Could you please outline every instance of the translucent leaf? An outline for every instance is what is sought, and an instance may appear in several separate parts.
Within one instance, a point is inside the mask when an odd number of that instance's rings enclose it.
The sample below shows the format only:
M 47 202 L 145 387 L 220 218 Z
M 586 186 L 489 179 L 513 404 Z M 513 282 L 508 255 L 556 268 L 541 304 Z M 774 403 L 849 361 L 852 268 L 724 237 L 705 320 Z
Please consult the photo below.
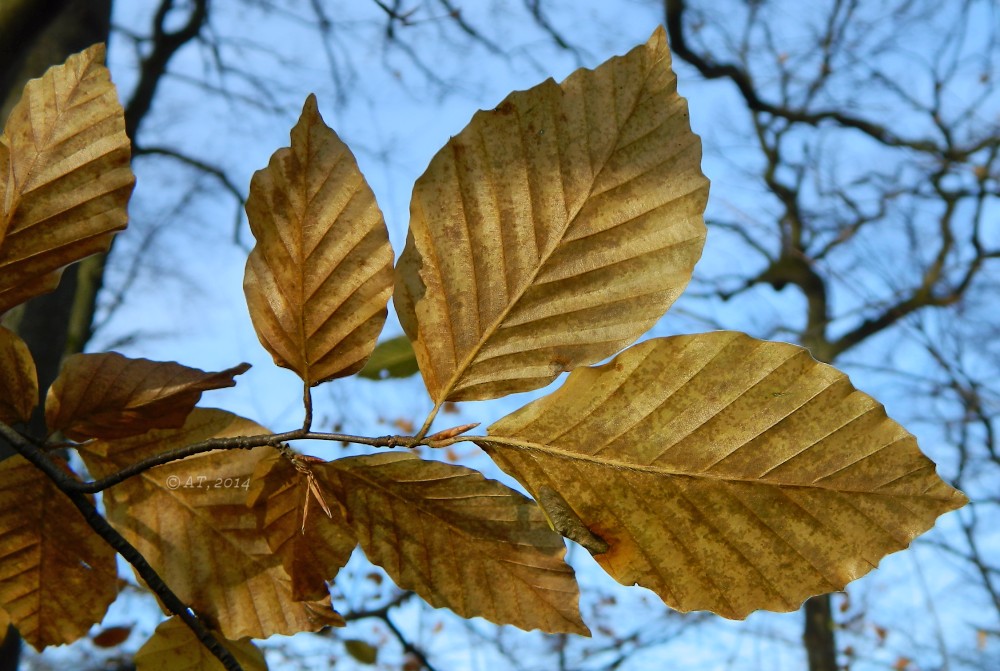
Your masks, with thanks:
M 93 532 L 75 506 L 51 481 L 19 454 L 0 461 L 0 607 L 5 610 L 26 641 L 37 649 L 72 642 L 86 635 L 91 626 L 101 621 L 108 606 L 117 596 L 118 582 L 114 550 Z
M 658 28 L 648 43 L 593 70 L 578 70 L 558 86 L 551 79 L 527 91 L 514 92 L 493 110 L 482 111 L 435 156 L 413 189 L 409 238 L 397 265 L 394 301 L 402 326 L 413 344 L 426 386 L 435 401 L 486 399 L 545 386 L 562 372 L 606 358 L 633 342 L 659 319 L 687 284 L 706 235 L 702 217 L 709 184 L 700 171 L 700 140 L 690 131 L 686 102 L 677 94 L 664 32 Z
M 64 65 L 51 68 L 41 78 L 29 81 L 18 104 L 13 108 L 0 141 L 0 313 L 32 297 L 55 289 L 64 266 L 107 249 L 115 232 L 127 226 L 127 205 L 135 180 L 130 168 L 130 144 L 125 132 L 123 111 L 104 64 L 105 45 L 99 44 L 69 58 Z
M 135 654 L 134 661 L 137 671 L 223 671 L 223 665 L 210 651 L 201 644 L 187 625 L 177 617 L 172 617 L 161 623 L 156 629 L 153 635 Z M 265 671 L 267 666 L 263 653 L 249 640 L 234 641 L 220 638 L 220 642 L 233 656 L 245 671 Z
M 405 336 L 400 336 L 383 341 L 377 344 L 370 358 L 362 370 L 358 373 L 360 377 L 376 380 L 388 378 L 403 378 L 411 376 L 419 371 L 415 352 L 409 338 Z
M 257 242 L 247 261 L 244 288 L 253 324 L 263 346 L 273 355 L 276 364 L 293 370 L 309 385 L 360 371 L 372 351 L 385 319 L 387 302 L 392 292 L 392 252 L 382 214 L 349 149 L 323 121 L 314 96 L 309 95 L 297 125 L 291 130 L 291 147 L 277 150 L 266 169 L 255 172 L 246 206 L 250 226 Z
M 248 370 L 250 365 L 245 363 L 217 373 L 210 373 L 171 362 L 160 362 L 143 359 L 131 359 L 116 353 L 74 354 L 64 361 L 59 376 L 49 389 L 46 400 L 46 423 L 51 432 L 61 430 L 69 439 L 82 440 L 90 438 L 116 439 L 141 434 L 155 428 L 179 428 L 201 397 L 202 391 L 234 386 L 234 377 Z
M 339 504 L 331 493 L 324 493 L 319 482 L 302 471 L 296 469 L 289 460 L 276 451 L 257 464 L 249 491 L 247 503 L 256 513 L 260 527 L 267 539 L 270 548 L 280 558 L 285 569 L 291 577 L 294 599 L 318 599 L 329 594 L 325 582 L 332 581 L 338 572 L 347 562 L 357 544 L 357 538 L 340 511 Z
M 313 631 L 327 624 L 314 616 L 308 604 L 293 599 L 290 579 L 277 556 L 270 552 L 264 534 L 258 530 L 255 515 L 246 505 L 247 489 L 257 463 L 273 451 L 269 446 L 250 450 L 231 450 L 206 453 L 148 470 L 105 491 L 103 497 L 109 521 L 138 549 L 179 597 L 228 638 L 265 638 L 271 635 Z M 142 435 L 114 441 L 99 441 L 81 446 L 80 451 L 90 471 L 98 478 L 143 458 L 212 438 L 268 433 L 264 428 L 250 421 L 222 411 L 196 408 L 180 430 L 153 430 Z
M 0 326 L 0 422 L 11 424 L 28 421 L 38 401 L 39 392 L 35 364 L 27 346 L 14 332 Z
M 552 632 L 589 633 L 578 612 L 579 592 L 572 569 L 564 562 L 565 542 L 549 529 L 541 512 L 528 498 L 470 469 L 435 461 L 426 461 L 408 453 L 384 453 L 336 460 L 315 467 L 344 505 L 361 545 L 370 561 L 384 568 L 400 588 L 413 590 L 433 606 L 449 608 L 464 617 L 480 616 L 496 623 Z
M 721 332 L 646 341 L 629 349 L 604 366 L 575 370 L 557 392 L 534 402 L 491 426 L 483 446 L 499 465 L 537 495 L 545 487 L 556 490 L 577 519 L 610 547 L 595 559 L 619 582 L 649 587 L 677 610 L 708 609 L 729 618 L 742 618 L 755 609 L 793 611 L 810 595 L 835 591 L 874 568 L 885 554 L 903 549 L 941 514 L 964 505 L 966 497 L 940 480 L 931 461 L 920 452 L 913 436 L 887 417 L 881 404 L 855 389 L 844 374 L 811 358 L 806 349 L 787 344 L 759 341 L 739 333 Z

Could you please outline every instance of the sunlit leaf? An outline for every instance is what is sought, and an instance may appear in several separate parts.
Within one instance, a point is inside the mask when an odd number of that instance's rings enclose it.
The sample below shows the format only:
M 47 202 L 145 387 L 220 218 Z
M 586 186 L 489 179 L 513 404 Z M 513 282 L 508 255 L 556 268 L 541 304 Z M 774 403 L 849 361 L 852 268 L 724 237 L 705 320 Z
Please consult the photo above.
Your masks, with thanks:
M 135 180 L 130 168 L 130 144 L 125 132 L 123 111 L 104 64 L 105 47 L 101 43 L 69 58 L 64 65 L 51 68 L 41 78 L 29 81 L 18 104 L 12 110 L 0 139 L 0 313 L 32 297 L 55 289 L 64 266 L 108 248 L 115 232 L 124 228 L 127 220 L 126 206 Z
M 375 380 L 379 380 L 387 378 L 403 378 L 408 377 L 419 372 L 416 356 L 409 338 L 405 336 L 399 336 L 379 343 L 375 348 L 370 359 L 358 374 L 362 377 Z
M 225 668 L 218 659 L 206 648 L 201 644 L 187 625 L 177 617 L 172 617 L 159 625 L 150 639 L 135 653 L 134 660 L 136 671 L 221 671 Z M 265 671 L 267 666 L 263 653 L 249 640 L 234 641 L 218 637 L 221 643 L 233 656 L 245 671 Z
M 297 599 L 318 599 L 328 594 L 326 585 L 348 561 L 357 543 L 356 535 L 341 514 L 339 504 L 332 493 L 323 493 L 321 484 L 314 478 L 311 487 L 309 475 L 296 469 L 289 460 L 276 451 L 258 462 L 250 488 L 247 503 L 257 514 L 259 523 L 271 549 L 281 560 L 292 581 L 293 596 Z M 331 515 L 327 515 L 323 508 L 325 504 Z
M 28 421 L 38 401 L 39 392 L 35 365 L 27 345 L 14 332 L 0 326 L 0 422 L 8 424 Z
M 137 435 L 155 428 L 179 428 L 200 398 L 203 391 L 234 386 L 234 378 L 251 367 L 245 363 L 217 373 L 210 373 L 171 362 L 160 362 L 143 359 L 131 359 L 116 353 L 73 354 L 64 361 L 59 376 L 49 389 L 46 400 L 46 420 L 49 431 L 61 430 L 68 438 L 75 440 L 94 438 L 113 439 Z
M 435 156 L 413 190 L 409 236 L 397 267 L 394 301 L 402 326 L 412 341 L 425 383 L 435 401 L 485 399 L 544 386 L 565 370 L 604 359 L 636 340 L 659 319 L 687 284 L 706 235 L 702 217 L 709 185 L 700 171 L 700 140 L 690 131 L 686 102 L 677 94 L 664 32 L 659 28 L 648 43 L 593 70 L 577 70 L 559 86 L 550 80 L 527 91 L 513 93 L 494 109 L 481 112 Z
M 246 208 L 250 226 L 257 242 L 247 261 L 244 288 L 253 324 L 260 340 L 279 366 L 292 369 L 309 385 L 358 372 L 371 353 L 386 316 L 386 304 L 392 292 L 392 252 L 382 214 L 349 149 L 323 121 L 314 96 L 309 95 L 298 123 L 291 131 L 291 146 L 275 152 L 267 168 L 254 173 Z
M 311 614 L 307 605 L 293 599 L 290 579 L 277 556 L 270 552 L 264 534 L 258 530 L 255 515 L 246 505 L 246 495 L 256 464 L 273 450 L 266 448 L 210 452 L 149 470 L 103 492 L 108 519 L 143 555 L 181 599 L 230 639 L 312 631 L 326 625 Z M 92 474 L 101 477 L 128 464 L 173 449 L 214 438 L 267 433 L 266 429 L 250 421 L 219 410 L 194 409 L 182 430 L 154 430 L 136 437 L 84 444 L 79 450 Z
M 561 537 L 551 531 L 539 509 L 527 498 L 471 469 L 435 461 L 426 461 L 407 453 L 384 453 L 375 455 L 344 458 L 314 467 L 342 502 L 365 553 L 372 562 L 384 568 L 400 588 L 413 590 L 432 605 L 449 608 L 464 617 L 480 616 L 497 623 L 550 632 L 589 633 L 578 612 L 579 592 L 572 569 L 564 562 L 565 546 Z
M 116 598 L 118 585 L 114 550 L 96 535 L 73 504 L 48 478 L 21 456 L 15 455 L 0 462 L 0 608 L 5 610 L 26 641 L 37 649 L 71 642 L 85 636 L 92 625 L 101 621 L 109 604 Z
M 630 348 L 602 367 L 575 370 L 557 392 L 534 402 L 491 426 L 483 446 L 501 467 L 537 496 L 546 487 L 557 490 L 575 517 L 610 548 L 594 558 L 619 582 L 649 587 L 677 610 L 707 609 L 730 618 L 742 618 L 755 609 L 793 611 L 810 595 L 835 591 L 874 568 L 885 554 L 903 549 L 943 513 L 963 505 L 966 497 L 939 480 L 933 463 L 920 452 L 913 436 L 887 417 L 882 406 L 854 388 L 844 374 L 811 358 L 806 349 L 787 344 L 759 341 L 739 333 L 721 332 L 651 340 Z

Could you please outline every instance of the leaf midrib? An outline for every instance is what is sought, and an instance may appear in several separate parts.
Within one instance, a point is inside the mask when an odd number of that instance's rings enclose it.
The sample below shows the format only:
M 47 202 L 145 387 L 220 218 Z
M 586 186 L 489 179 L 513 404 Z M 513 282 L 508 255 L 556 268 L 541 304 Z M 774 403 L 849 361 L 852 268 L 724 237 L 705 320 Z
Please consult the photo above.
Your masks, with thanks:
M 863 494 L 891 498 L 910 496 L 927 496 L 920 494 L 901 494 L 864 489 L 837 488 L 823 485 L 818 482 L 808 484 L 775 482 L 753 477 L 736 477 L 710 473 L 691 473 L 654 465 L 646 465 L 609 458 L 600 458 L 547 444 L 499 436 L 478 436 L 467 438 L 481 444 L 538 452 L 554 458 L 578 462 L 583 462 L 614 470 L 638 472 L 663 477 L 686 478 L 696 480 L 710 480 L 720 482 L 755 485 L 781 489 L 796 489 L 819 490 L 848 494 Z M 894 481 L 911 474 L 916 470 L 899 475 Z M 951 498 L 943 496 L 934 496 L 935 499 L 945 501 Z

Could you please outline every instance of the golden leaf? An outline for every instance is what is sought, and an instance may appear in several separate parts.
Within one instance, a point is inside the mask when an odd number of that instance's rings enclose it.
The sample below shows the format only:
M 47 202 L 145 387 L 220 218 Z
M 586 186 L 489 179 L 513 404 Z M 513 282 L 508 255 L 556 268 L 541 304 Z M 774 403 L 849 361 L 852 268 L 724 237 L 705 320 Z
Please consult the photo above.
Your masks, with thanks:
M 493 622 L 549 632 L 589 633 L 578 612 L 579 590 L 572 570 L 563 560 L 565 549 L 564 540 L 549 529 L 540 511 L 529 499 L 497 482 L 485 479 L 478 471 L 440 462 L 423 460 L 409 453 L 390 453 L 344 458 L 313 467 L 316 473 L 340 499 L 368 559 L 385 569 L 400 588 L 413 590 L 433 606 L 449 608 L 464 617 L 481 616 Z
M 223 665 L 208 649 L 204 647 L 185 623 L 176 616 L 163 621 L 156 629 L 152 637 L 135 653 L 134 660 L 136 671 L 223 671 Z M 263 653 L 248 639 L 238 641 L 228 640 L 217 635 L 219 641 L 233 656 L 245 671 L 266 671 L 267 666 Z
M 46 422 L 50 432 L 61 430 L 71 440 L 84 440 L 90 438 L 115 439 L 140 434 L 155 428 L 180 428 L 200 398 L 203 391 L 234 386 L 234 376 L 241 374 L 251 367 L 244 363 L 221 372 L 209 373 L 172 362 L 160 362 L 143 359 L 131 359 L 112 352 L 96 354 L 74 354 L 64 361 L 59 376 L 49 389 L 46 400 Z
M 96 535 L 70 500 L 43 474 L 19 454 L 0 461 L 0 608 L 5 610 L 26 641 L 37 649 L 72 642 L 86 635 L 91 626 L 101 621 L 109 604 L 116 598 L 118 586 L 115 551 Z
M 247 504 L 256 512 L 261 530 L 265 535 L 271 549 L 281 560 L 292 581 L 293 597 L 298 600 L 321 598 L 329 594 L 325 582 L 331 581 L 348 560 L 357 544 L 357 538 L 343 516 L 331 493 L 323 499 L 329 499 L 329 516 L 322 510 L 315 510 L 323 505 L 317 501 L 309 483 L 310 478 L 279 453 L 274 452 L 257 463 L 248 495 Z M 312 514 L 307 514 L 310 506 L 314 508 Z M 320 486 L 313 477 L 314 486 Z
M 325 625 L 311 615 L 306 604 L 293 599 L 290 579 L 277 556 L 270 552 L 264 534 L 258 530 L 255 514 L 246 505 L 247 488 L 257 463 L 273 450 L 269 446 L 250 450 L 231 450 L 206 453 L 148 470 L 104 492 L 108 520 L 137 548 L 178 596 L 228 638 L 259 637 L 315 630 Z M 180 430 L 154 430 L 137 437 L 84 444 L 79 450 L 91 472 L 98 477 L 155 454 L 210 439 L 268 433 L 262 426 L 223 411 L 196 408 Z
M 28 421 L 38 401 L 39 392 L 35 364 L 27 346 L 14 332 L 0 326 L 0 422 L 11 424 Z
M 678 610 L 708 609 L 729 618 L 742 618 L 755 609 L 794 611 L 807 596 L 835 591 L 874 568 L 885 554 L 903 549 L 941 514 L 965 504 L 965 496 L 938 479 L 933 463 L 920 452 L 913 436 L 887 417 L 881 404 L 855 389 L 844 374 L 813 359 L 805 349 L 788 344 L 760 341 L 736 332 L 719 332 L 651 340 L 630 348 L 602 367 L 575 370 L 560 389 L 492 425 L 482 445 L 501 467 L 537 495 L 546 487 L 556 490 L 586 528 L 610 546 L 595 558 L 619 583 L 647 586 Z
M 298 123 L 291 131 L 291 147 L 277 150 L 266 169 L 255 172 L 246 206 L 250 226 L 257 242 L 247 261 L 244 288 L 253 324 L 260 340 L 278 365 L 293 370 L 309 385 L 358 372 L 372 352 L 386 316 L 386 304 L 392 292 L 392 252 L 382 214 L 349 149 L 323 121 L 313 95 L 308 96 Z
M 435 156 L 413 190 L 409 236 L 397 266 L 394 302 L 402 325 L 413 344 L 426 386 L 435 401 L 486 399 L 545 386 L 562 372 L 606 358 L 630 344 L 657 321 L 686 286 L 706 235 L 702 217 L 709 183 L 700 171 L 700 140 L 690 131 L 686 102 L 677 94 L 664 32 L 659 28 L 647 43 L 592 70 L 579 69 L 558 86 L 551 79 L 527 91 L 513 93 L 493 110 L 477 112 L 468 126 Z
M 0 140 L 0 313 L 32 297 L 55 289 L 64 267 L 87 256 L 107 250 L 115 232 L 127 226 L 127 205 L 135 180 L 130 168 L 130 143 L 126 136 L 123 112 L 107 69 L 103 66 L 105 47 L 101 43 L 69 58 L 64 65 L 51 68 L 40 78 L 28 82 L 22 97 L 12 111 Z

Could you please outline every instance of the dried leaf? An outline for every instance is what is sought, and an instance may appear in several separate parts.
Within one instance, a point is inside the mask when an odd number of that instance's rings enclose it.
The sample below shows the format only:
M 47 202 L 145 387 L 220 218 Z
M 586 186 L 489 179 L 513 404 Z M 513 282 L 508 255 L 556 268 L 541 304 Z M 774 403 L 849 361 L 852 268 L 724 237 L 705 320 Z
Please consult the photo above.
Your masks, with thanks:
M 105 45 L 99 44 L 69 58 L 64 65 L 51 68 L 41 78 L 29 81 L 18 104 L 13 108 L 0 141 L 0 314 L 32 297 L 55 289 L 64 267 L 87 256 L 107 250 L 115 232 L 127 226 L 127 205 L 135 180 L 130 168 L 130 143 L 126 136 L 123 111 L 104 63 Z
M 416 356 L 409 338 L 405 336 L 398 336 L 378 343 L 368 361 L 358 374 L 361 377 L 369 379 L 378 380 L 389 378 L 403 378 L 411 376 L 419 371 Z
M 113 648 L 123 643 L 130 635 L 132 630 L 132 626 L 116 626 L 103 629 L 91 637 L 91 641 L 94 646 L 101 648 Z
M 382 567 L 401 588 L 413 590 L 435 607 L 448 607 L 463 617 L 480 616 L 497 623 L 550 632 L 589 633 L 578 612 L 579 593 L 572 569 L 564 562 L 565 548 L 562 538 L 549 529 L 540 511 L 529 499 L 499 483 L 485 479 L 479 471 L 435 461 L 426 461 L 407 453 L 386 453 L 345 458 L 315 467 L 316 473 L 340 499 L 365 553 L 372 562 Z
M 0 422 L 11 424 L 28 421 L 38 401 L 39 392 L 35 365 L 27 345 L 14 332 L 0 326 Z
M 268 546 L 265 535 L 257 529 L 256 515 L 246 506 L 247 489 L 257 463 L 273 451 L 269 446 L 250 450 L 233 450 L 210 452 L 151 469 L 104 492 L 108 520 L 138 549 L 180 598 L 230 639 L 312 631 L 326 625 L 312 616 L 307 605 L 293 599 L 290 578 Z M 142 435 L 115 441 L 99 441 L 81 446 L 80 451 L 91 473 L 100 478 L 126 465 L 169 450 L 213 438 L 262 434 L 268 431 L 253 422 L 222 411 L 196 408 L 180 430 L 153 430 Z
M 323 513 L 310 515 L 304 519 L 308 506 L 318 506 L 310 489 L 307 475 L 294 467 L 288 459 L 274 451 L 257 464 L 246 502 L 257 515 L 259 527 L 266 538 L 271 549 L 281 560 L 292 581 L 293 597 L 298 600 L 321 598 L 329 594 L 325 582 L 332 581 L 338 572 L 347 562 L 357 544 L 357 538 L 343 516 L 331 493 L 323 496 L 333 504 L 329 506 L 330 517 Z
M 903 549 L 941 514 L 965 504 L 965 496 L 942 482 L 912 436 L 885 415 L 882 405 L 855 389 L 844 374 L 811 358 L 805 348 L 756 340 L 740 333 L 719 332 L 646 341 L 629 349 L 604 366 L 574 371 L 558 391 L 534 402 L 491 426 L 482 445 L 501 467 L 537 495 L 545 486 L 557 491 L 584 526 L 611 546 L 595 558 L 618 582 L 649 587 L 677 610 L 708 609 L 729 618 L 742 618 L 755 609 L 793 611 L 810 595 L 835 591 L 874 568 L 885 554 Z
M 559 86 L 550 80 L 527 91 L 511 93 L 495 110 L 477 112 L 468 126 L 435 156 L 413 190 L 409 236 L 397 266 L 394 302 L 402 325 L 413 344 L 425 383 L 434 401 L 487 399 L 545 386 L 562 372 L 606 358 L 634 341 L 657 321 L 686 286 L 706 235 L 702 217 L 709 184 L 700 171 L 700 140 L 690 131 L 686 102 L 677 94 L 664 32 L 658 28 L 648 43 L 593 70 L 578 70 Z
M 266 169 L 255 172 L 246 206 L 250 226 L 257 242 L 247 261 L 244 288 L 253 324 L 260 340 L 279 366 L 292 369 L 309 385 L 358 372 L 372 352 L 386 316 L 386 304 L 392 292 L 392 252 L 382 214 L 349 149 L 323 121 L 314 96 L 310 94 L 297 125 L 291 130 L 291 147 L 277 150 Z
M 114 352 L 97 354 L 75 354 L 66 359 L 57 378 L 49 389 L 46 400 L 46 423 L 51 432 L 61 430 L 71 440 L 84 440 L 90 438 L 115 439 L 141 434 L 151 429 L 180 428 L 200 398 L 203 391 L 234 386 L 234 377 L 249 369 L 250 365 L 245 363 L 217 373 L 210 373 L 171 362 L 158 362 L 145 359 L 130 359 Z
M 72 642 L 86 635 L 91 626 L 102 620 L 109 604 L 116 598 L 118 588 L 115 552 L 90 528 L 74 505 L 51 481 L 19 454 L 0 461 L 0 607 L 5 610 L 26 641 L 37 649 Z
M 201 644 L 187 625 L 177 617 L 171 617 L 160 624 L 150 639 L 135 653 L 134 660 L 136 671 L 222 671 L 224 667 L 218 659 L 206 648 Z M 245 671 L 266 671 L 267 666 L 263 653 L 249 640 L 234 641 L 218 637 L 220 642 L 233 656 Z

